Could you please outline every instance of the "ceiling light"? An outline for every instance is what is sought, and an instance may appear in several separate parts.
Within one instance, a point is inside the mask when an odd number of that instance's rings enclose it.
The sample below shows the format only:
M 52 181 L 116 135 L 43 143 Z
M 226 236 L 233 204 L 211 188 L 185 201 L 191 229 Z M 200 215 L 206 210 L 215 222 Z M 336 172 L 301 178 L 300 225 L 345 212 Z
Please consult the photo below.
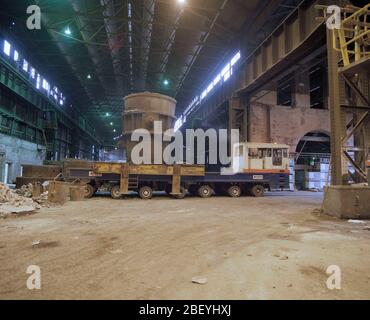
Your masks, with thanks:
M 111 116 L 110 115 L 107 111 L 106 116 L 107 117 Z
M 116 129 L 114 129 L 113 132 L 116 133 Z
M 64 31 L 65 34 L 67 35 L 71 35 L 71 31 L 69 27 L 69 25 Z
M 113 122 L 111 122 L 110 125 L 113 126 Z
M 87 79 L 91 79 L 92 77 L 89 73 L 87 76 Z
M 164 85 L 167 86 L 169 85 L 169 82 L 166 78 L 163 82 Z
M 186 3 L 186 0 L 177 0 L 178 2 L 178 3 L 182 4 Z

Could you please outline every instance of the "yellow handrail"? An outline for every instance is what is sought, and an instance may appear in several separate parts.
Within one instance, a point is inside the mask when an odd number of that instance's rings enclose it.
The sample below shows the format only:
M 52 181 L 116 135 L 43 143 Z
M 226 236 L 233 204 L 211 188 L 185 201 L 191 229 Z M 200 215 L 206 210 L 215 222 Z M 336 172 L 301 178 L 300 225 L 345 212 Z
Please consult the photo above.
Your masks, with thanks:
M 352 63 L 358 61 L 367 56 L 370 55 L 370 4 L 369 4 L 355 12 L 341 21 L 340 29 L 334 29 L 333 46 L 335 50 L 341 52 L 343 63 L 345 67 Z

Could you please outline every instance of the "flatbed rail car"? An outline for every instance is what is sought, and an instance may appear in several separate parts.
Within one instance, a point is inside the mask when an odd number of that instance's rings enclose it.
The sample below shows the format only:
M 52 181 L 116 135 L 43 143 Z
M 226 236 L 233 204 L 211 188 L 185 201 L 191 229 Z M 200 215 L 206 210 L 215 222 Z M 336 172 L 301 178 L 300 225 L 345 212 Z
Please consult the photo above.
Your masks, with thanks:
M 171 166 L 135 165 L 111 163 L 95 163 L 93 170 L 90 174 L 91 178 L 96 179 L 96 183 L 101 184 L 107 183 L 111 184 L 111 197 L 118 200 L 122 195 L 126 195 L 133 191 L 138 193 L 142 199 L 151 199 L 154 191 L 164 191 L 168 194 L 176 198 L 181 199 L 185 197 L 188 190 L 193 195 L 199 196 L 203 198 L 208 198 L 215 194 L 226 194 L 232 197 L 239 197 L 244 194 L 259 197 L 263 196 L 266 189 L 289 189 L 289 173 L 240 173 L 233 175 L 222 175 L 218 172 L 205 172 L 205 166 L 193 166 L 181 165 Z
M 258 143 L 241 143 L 234 145 L 231 167 L 225 168 L 219 172 L 206 172 L 206 166 L 200 165 L 134 165 L 126 163 L 116 163 L 94 162 L 91 176 L 97 184 L 108 183 L 112 184 L 111 191 L 112 197 L 116 199 L 132 191 L 138 192 L 140 197 L 144 199 L 150 199 L 155 191 L 164 191 L 177 198 L 185 198 L 187 191 L 206 199 L 214 194 L 227 194 L 232 197 L 239 197 L 243 194 L 248 194 L 257 197 L 263 196 L 266 189 L 273 190 L 284 190 L 289 189 L 289 146 L 285 145 Z
M 203 177 L 205 174 L 205 167 L 201 165 L 134 165 L 126 163 L 117 163 L 95 162 L 92 171 L 90 175 L 96 179 L 100 184 L 107 182 L 113 183 L 111 190 L 111 194 L 112 198 L 117 199 L 123 195 L 127 195 L 132 191 L 136 191 L 142 199 L 151 199 L 154 191 L 165 191 L 176 198 L 184 198 L 186 194 L 186 190 L 183 183 L 188 178 Z

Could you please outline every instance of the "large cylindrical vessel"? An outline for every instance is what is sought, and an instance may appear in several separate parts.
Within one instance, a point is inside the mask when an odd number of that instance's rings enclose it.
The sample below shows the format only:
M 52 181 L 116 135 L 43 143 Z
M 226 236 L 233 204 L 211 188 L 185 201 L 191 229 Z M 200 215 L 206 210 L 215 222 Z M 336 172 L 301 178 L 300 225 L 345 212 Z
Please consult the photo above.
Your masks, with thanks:
M 131 162 L 131 151 L 137 143 L 130 140 L 133 132 L 138 129 L 144 129 L 149 131 L 152 136 L 152 161 L 153 159 L 153 150 L 154 144 L 153 140 L 154 126 L 154 122 L 157 121 L 161 122 L 163 132 L 169 129 L 173 129 L 176 119 L 175 115 L 176 109 L 176 100 L 168 96 L 155 93 L 145 92 L 141 93 L 137 93 L 129 95 L 124 98 L 125 103 L 123 115 L 123 146 L 126 150 L 127 160 Z M 163 143 L 163 148 L 168 144 Z

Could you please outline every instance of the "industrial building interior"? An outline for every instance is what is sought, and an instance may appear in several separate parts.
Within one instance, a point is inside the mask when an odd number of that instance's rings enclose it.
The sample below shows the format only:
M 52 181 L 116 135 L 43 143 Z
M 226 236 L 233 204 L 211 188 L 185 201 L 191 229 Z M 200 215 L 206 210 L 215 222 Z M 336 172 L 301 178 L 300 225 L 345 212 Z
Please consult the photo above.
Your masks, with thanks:
M 370 167 L 370 5 L 368 1 L 327 0 L 1 0 L 0 20 L 0 300 L 16 299 L 161 300 L 370 299 Z M 171 138 L 160 143 L 160 162 L 155 154 L 158 122 Z M 204 151 L 199 137 L 191 145 L 189 132 L 205 133 Z M 40 278 L 29 284 L 29 266 L 38 268 Z M 186 136 L 178 147 L 165 152 L 178 136 Z M 136 132 L 149 133 L 149 140 L 133 138 Z M 211 143 L 213 132 L 220 135 L 218 148 Z M 195 161 L 176 160 L 192 152 Z M 136 155 L 135 150 L 143 141 L 150 142 Z M 226 133 L 226 148 L 222 149 L 221 133 Z M 230 158 L 229 168 L 220 158 Z M 149 161 L 136 163 L 138 156 Z M 238 135 L 237 145 L 232 137 L 236 131 Z M 233 174 L 222 174 L 232 168 Z

